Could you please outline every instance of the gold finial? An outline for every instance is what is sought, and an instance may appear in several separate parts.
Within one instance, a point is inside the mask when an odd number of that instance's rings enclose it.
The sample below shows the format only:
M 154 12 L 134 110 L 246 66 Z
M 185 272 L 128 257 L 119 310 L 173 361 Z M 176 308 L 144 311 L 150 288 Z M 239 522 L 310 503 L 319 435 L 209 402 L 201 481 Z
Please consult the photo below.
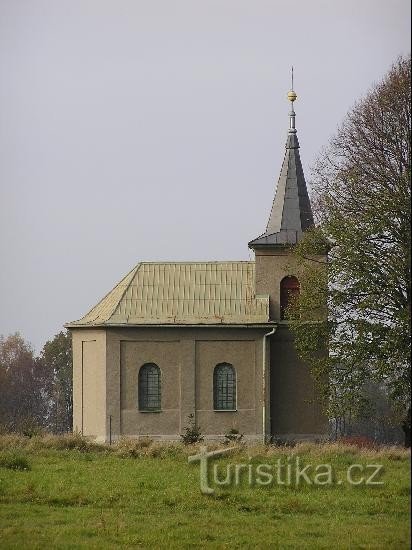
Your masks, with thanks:
M 292 90 L 288 92 L 287 96 L 289 101 L 291 101 L 293 103 L 297 98 L 297 94 Z
M 287 96 L 289 101 L 293 102 L 292 103 L 297 99 L 297 95 L 294 90 L 294 74 L 293 67 L 292 65 L 291 72 L 291 89 L 288 93 Z

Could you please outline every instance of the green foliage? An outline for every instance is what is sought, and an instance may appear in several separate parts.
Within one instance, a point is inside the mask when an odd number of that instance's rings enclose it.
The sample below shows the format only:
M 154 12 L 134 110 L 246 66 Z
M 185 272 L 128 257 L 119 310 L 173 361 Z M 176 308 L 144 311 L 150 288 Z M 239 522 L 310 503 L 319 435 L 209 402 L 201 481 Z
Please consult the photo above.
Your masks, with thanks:
M 65 331 L 59 333 L 43 347 L 40 357 L 36 357 L 30 344 L 26 342 L 18 332 L 7 337 L 0 336 L 0 386 L 2 390 L 2 398 L 0 402 L 0 431 L 15 431 L 31 436 L 41 433 L 45 429 L 58 433 L 70 431 L 72 426 L 72 411 L 73 407 L 72 390 L 72 361 L 71 338 L 69 332 Z
M 400 58 L 381 83 L 376 86 L 351 111 L 338 132 L 315 166 L 312 185 L 319 225 L 305 237 L 295 250 L 297 257 L 302 260 L 301 295 L 288 312 L 300 355 L 309 362 L 329 404 L 329 414 L 339 421 L 368 414 L 369 403 L 364 386 L 372 383 L 378 388 L 385 388 L 392 401 L 392 417 L 398 416 L 399 425 L 410 407 L 410 247 L 411 243 L 410 184 L 411 93 L 410 88 L 411 60 Z M 319 255 L 328 250 L 327 261 L 323 263 Z
M 1 389 L 0 410 L 0 425 L 6 430 L 18 431 L 29 430 L 32 434 L 41 427 L 47 414 L 47 393 L 48 383 L 47 374 L 41 362 L 35 357 L 33 349 L 22 337 L 18 332 L 7 337 L 0 336 L 0 385 Z
M 72 429 L 73 401 L 72 378 L 72 342 L 70 333 L 67 330 L 59 332 L 52 340 L 46 342 L 41 353 L 41 361 L 48 374 L 50 382 L 50 386 L 49 390 L 50 394 L 49 427 L 56 433 L 67 432 Z
M 186 445 L 191 445 L 203 441 L 203 437 L 201 433 L 201 428 L 196 425 L 195 417 L 193 413 L 188 415 L 188 425 L 184 429 L 184 434 L 180 435 L 182 442 Z

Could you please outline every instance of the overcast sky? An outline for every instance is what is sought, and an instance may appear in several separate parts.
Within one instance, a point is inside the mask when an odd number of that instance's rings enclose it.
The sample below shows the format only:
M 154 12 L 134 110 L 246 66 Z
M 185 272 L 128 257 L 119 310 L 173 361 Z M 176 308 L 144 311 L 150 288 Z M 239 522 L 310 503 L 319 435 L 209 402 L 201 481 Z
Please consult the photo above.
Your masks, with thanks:
M 0 335 L 20 331 L 39 351 L 46 340 L 61 330 L 64 322 L 80 318 L 140 260 L 242 260 L 251 258 L 246 243 L 264 231 L 283 157 L 288 121 L 287 92 L 290 86 L 290 66 L 295 67 L 297 125 L 305 173 L 310 181 L 310 167 L 353 103 L 384 75 L 398 55 L 410 53 L 410 2 L 406 0 L 297 0 L 293 2 L 271 0 L 0 0 Z

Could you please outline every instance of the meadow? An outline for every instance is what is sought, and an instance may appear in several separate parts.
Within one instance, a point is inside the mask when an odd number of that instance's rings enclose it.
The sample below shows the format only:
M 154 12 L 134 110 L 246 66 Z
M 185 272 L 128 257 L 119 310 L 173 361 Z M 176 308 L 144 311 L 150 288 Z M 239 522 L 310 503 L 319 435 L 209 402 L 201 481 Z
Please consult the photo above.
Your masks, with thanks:
M 153 548 L 339 548 L 398 549 L 409 548 L 410 453 L 402 448 L 386 447 L 371 449 L 344 444 L 301 444 L 294 447 L 237 445 L 228 455 L 214 460 L 222 473 L 228 463 L 265 464 L 274 466 L 279 460 L 292 462 L 297 456 L 305 464 L 317 465 L 328 463 L 333 467 L 334 483 L 326 485 L 282 485 L 275 483 L 265 486 L 249 482 L 246 472 L 238 486 L 216 486 L 214 494 L 204 496 L 199 489 L 199 464 L 188 464 L 188 456 L 199 450 L 199 446 L 155 443 L 147 439 L 120 442 L 111 446 L 94 444 L 78 436 L 54 437 L 26 437 L 4 434 L 0 439 L 0 548 Z M 337 483 L 336 479 L 345 479 L 347 470 L 353 463 L 364 467 L 371 464 L 383 465 L 377 479 L 381 485 Z

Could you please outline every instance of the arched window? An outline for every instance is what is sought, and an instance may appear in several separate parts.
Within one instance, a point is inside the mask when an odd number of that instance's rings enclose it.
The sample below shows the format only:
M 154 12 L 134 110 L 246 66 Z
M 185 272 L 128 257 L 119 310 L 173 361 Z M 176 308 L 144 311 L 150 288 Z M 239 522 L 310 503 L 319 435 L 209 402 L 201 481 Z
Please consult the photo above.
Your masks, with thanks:
M 222 363 L 215 366 L 213 377 L 213 386 L 214 408 L 216 410 L 236 410 L 236 373 L 234 367 L 227 363 Z
M 298 296 L 300 291 L 300 285 L 298 279 L 294 276 L 287 276 L 282 279 L 280 286 L 280 316 L 282 320 L 285 319 L 287 307 L 293 302 L 294 298 Z
M 138 380 L 138 409 L 144 411 L 155 411 L 161 409 L 161 372 L 159 367 L 151 362 L 142 366 L 139 371 Z

